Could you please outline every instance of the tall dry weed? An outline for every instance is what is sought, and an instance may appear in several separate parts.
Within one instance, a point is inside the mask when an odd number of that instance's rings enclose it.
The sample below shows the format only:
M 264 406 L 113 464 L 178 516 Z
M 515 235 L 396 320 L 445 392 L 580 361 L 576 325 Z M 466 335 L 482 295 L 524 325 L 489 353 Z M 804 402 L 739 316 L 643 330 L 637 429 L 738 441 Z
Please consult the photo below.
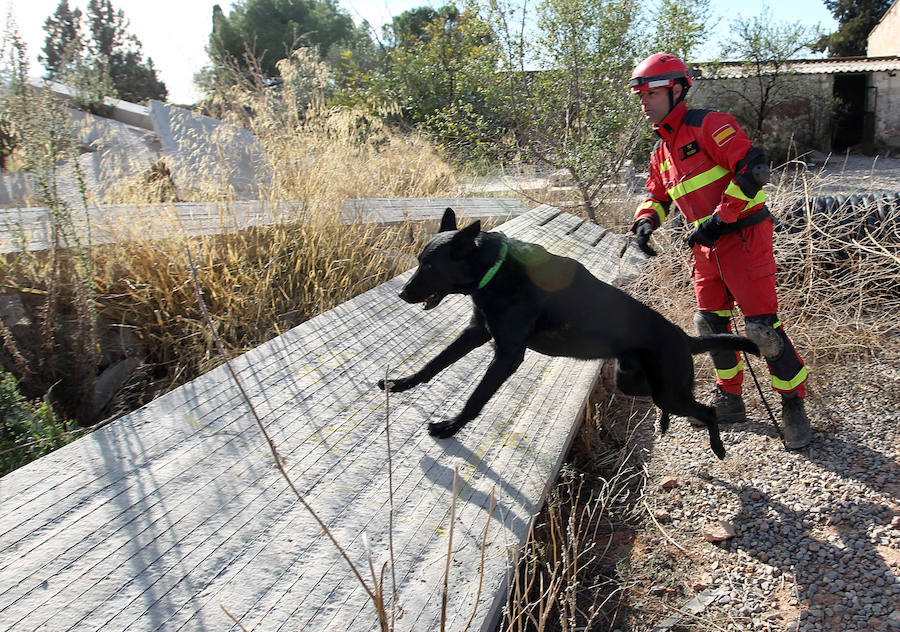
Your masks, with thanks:
M 499 632 L 573 632 L 577 630 L 614 630 L 630 582 L 617 572 L 623 554 L 630 546 L 640 510 L 637 500 L 642 488 L 642 439 L 637 430 L 646 420 L 622 405 L 625 398 L 611 390 L 611 374 L 604 375 L 592 393 L 586 415 L 560 474 L 542 510 L 535 520 L 511 577 L 507 600 Z
M 895 316 L 900 304 L 897 280 L 900 276 L 900 225 L 896 214 L 886 221 L 874 221 L 875 210 L 863 203 L 823 209 L 819 193 L 829 181 L 829 176 L 788 164 L 782 171 L 781 177 L 768 189 L 769 207 L 776 219 L 775 248 L 780 316 L 799 351 L 808 363 L 839 363 L 849 355 L 868 355 L 876 352 L 884 341 L 900 332 L 900 323 Z M 694 297 L 690 275 L 692 267 L 691 253 L 682 243 L 685 229 L 670 225 L 654 234 L 654 242 L 661 256 L 649 260 L 644 274 L 626 289 L 689 331 L 693 331 Z
M 145 352 L 144 365 L 127 387 L 130 400 L 116 403 L 104 415 L 117 415 L 216 366 L 219 362 L 189 286 L 185 245 L 196 253 L 199 282 L 229 353 L 240 353 L 387 280 L 405 268 L 420 244 L 412 227 L 381 228 L 346 222 L 341 211 L 345 199 L 367 197 L 429 197 L 458 195 L 458 174 L 420 134 L 405 134 L 390 128 L 380 117 L 360 111 L 325 108 L 315 103 L 301 113 L 269 90 L 247 90 L 234 112 L 251 115 L 241 120 L 258 138 L 270 168 L 260 186 L 259 206 L 269 214 L 258 227 L 236 230 L 246 224 L 236 213 L 227 181 L 220 188 L 192 192 L 193 197 L 215 201 L 219 216 L 203 220 L 221 227 L 220 233 L 192 237 L 171 205 L 147 205 L 148 200 L 160 199 L 160 182 L 165 186 L 166 165 L 155 165 L 162 178 L 137 178 L 110 189 L 117 202 L 128 202 L 134 207 L 126 217 L 97 200 L 97 215 L 111 218 L 92 230 L 103 231 L 111 243 L 90 249 L 96 311 L 101 320 L 125 326 L 139 338 Z M 18 293 L 48 292 L 44 283 L 54 264 L 38 255 L 10 259 L 4 272 Z M 52 361 L 53 352 L 42 355 Z

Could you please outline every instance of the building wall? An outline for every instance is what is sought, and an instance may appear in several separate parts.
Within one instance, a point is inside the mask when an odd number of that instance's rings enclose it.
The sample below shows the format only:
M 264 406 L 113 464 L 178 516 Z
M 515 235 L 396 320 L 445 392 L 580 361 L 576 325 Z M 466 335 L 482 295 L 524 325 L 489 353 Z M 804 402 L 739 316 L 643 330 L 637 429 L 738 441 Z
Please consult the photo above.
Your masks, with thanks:
M 892 151 L 900 150 L 900 72 L 876 72 L 871 74 L 871 85 L 878 88 L 876 108 L 875 131 L 875 144 L 876 150 L 886 148 Z M 896 2 L 894 7 L 899 6 Z
M 812 149 L 830 151 L 832 125 L 831 116 L 833 81 L 833 75 L 794 75 L 784 77 L 766 121 L 764 135 L 758 139 L 754 129 L 753 111 L 748 107 L 748 99 L 754 103 L 759 103 L 759 90 L 757 82 L 753 78 L 735 79 L 705 79 L 697 81 L 689 96 L 689 107 L 718 109 L 732 113 L 754 141 L 765 146 L 773 156 L 783 157 L 789 153 Z
M 867 57 L 875 57 L 900 55 L 900 2 L 895 1 L 869 35 L 867 45 Z

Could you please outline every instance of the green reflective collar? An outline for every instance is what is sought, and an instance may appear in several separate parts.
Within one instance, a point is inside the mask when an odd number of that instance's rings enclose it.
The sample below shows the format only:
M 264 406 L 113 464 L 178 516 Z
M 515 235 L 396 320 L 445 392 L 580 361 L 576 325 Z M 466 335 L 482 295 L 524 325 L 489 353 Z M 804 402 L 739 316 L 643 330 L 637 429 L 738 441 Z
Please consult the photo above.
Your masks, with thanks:
M 502 242 L 497 261 L 494 264 L 483 276 L 478 285 L 478 289 L 484 288 L 493 278 L 505 260 L 508 252 L 508 240 L 505 234 L 499 233 L 502 239 Z

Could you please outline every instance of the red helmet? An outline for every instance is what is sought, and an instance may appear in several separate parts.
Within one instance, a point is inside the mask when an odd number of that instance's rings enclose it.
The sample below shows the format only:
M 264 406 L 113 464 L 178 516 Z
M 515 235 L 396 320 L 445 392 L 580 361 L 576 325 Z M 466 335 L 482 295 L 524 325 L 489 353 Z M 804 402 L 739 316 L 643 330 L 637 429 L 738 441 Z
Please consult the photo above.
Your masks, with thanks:
M 692 86 L 692 73 L 681 59 L 671 55 L 659 53 L 650 56 L 643 61 L 634 69 L 629 84 L 632 93 L 638 93 L 643 90 L 662 87 L 673 87 L 677 79 L 682 78 L 686 81 L 688 87 Z

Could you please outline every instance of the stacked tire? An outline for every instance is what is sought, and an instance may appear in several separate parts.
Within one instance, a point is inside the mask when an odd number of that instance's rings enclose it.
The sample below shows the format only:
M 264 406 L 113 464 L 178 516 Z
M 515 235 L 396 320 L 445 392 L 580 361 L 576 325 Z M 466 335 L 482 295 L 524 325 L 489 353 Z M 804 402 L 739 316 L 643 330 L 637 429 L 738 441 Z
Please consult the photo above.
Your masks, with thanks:
M 791 232 L 798 232 L 806 228 L 807 215 L 819 227 L 827 227 L 830 233 L 843 239 L 861 239 L 869 235 L 877 239 L 897 234 L 897 229 L 900 222 L 900 192 L 891 193 L 836 195 L 817 196 L 811 200 L 808 208 L 806 200 L 801 200 L 792 205 L 778 221 L 779 228 Z

